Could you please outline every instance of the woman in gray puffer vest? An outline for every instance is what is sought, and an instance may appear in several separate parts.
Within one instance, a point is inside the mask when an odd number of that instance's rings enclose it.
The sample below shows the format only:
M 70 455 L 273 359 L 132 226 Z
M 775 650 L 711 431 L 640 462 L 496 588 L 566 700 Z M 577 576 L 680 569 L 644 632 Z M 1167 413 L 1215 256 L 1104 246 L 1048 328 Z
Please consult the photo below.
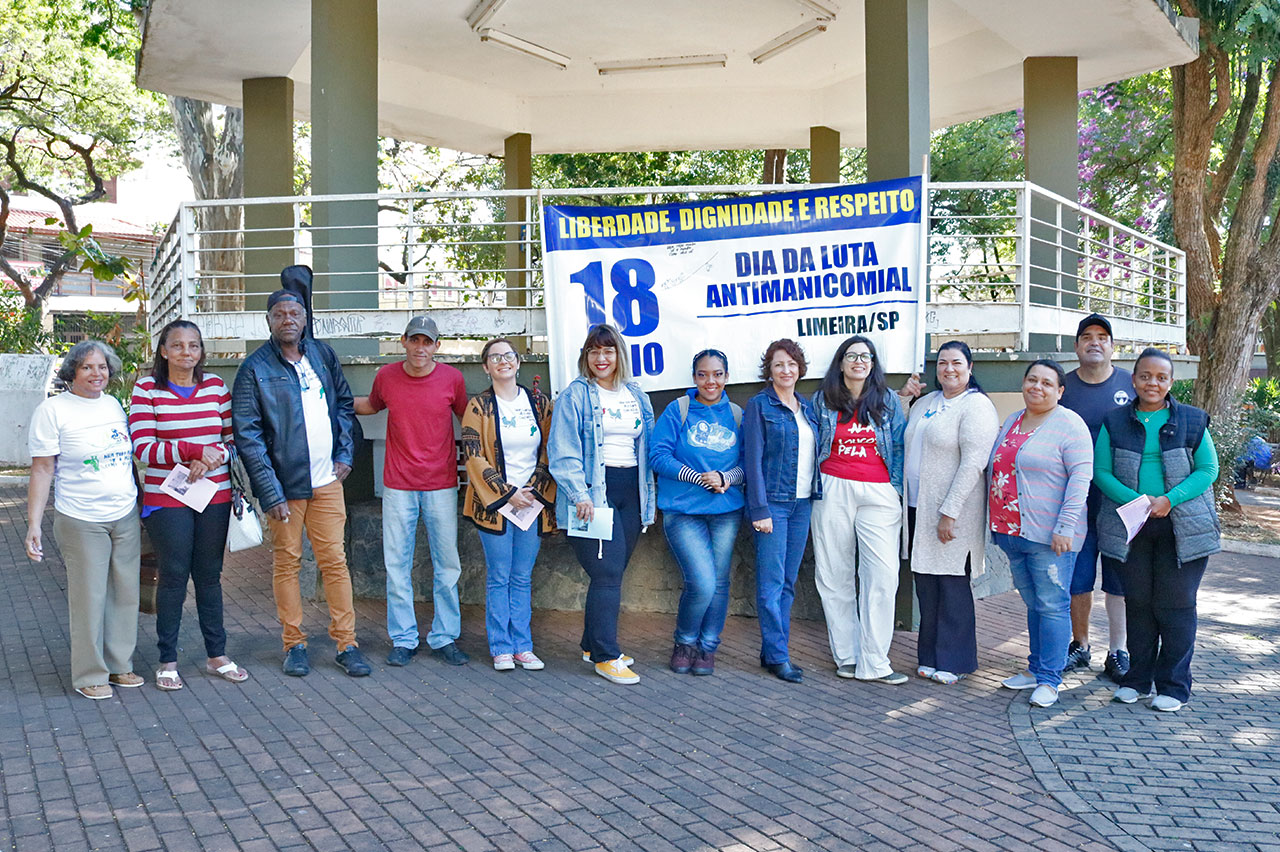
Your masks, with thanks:
M 1190 668 L 1196 632 L 1196 595 L 1210 555 L 1220 550 L 1218 521 L 1212 489 L 1218 473 L 1217 454 L 1208 431 L 1208 416 L 1200 409 L 1176 402 L 1168 393 L 1173 380 L 1173 363 L 1165 352 L 1149 347 L 1139 356 L 1132 374 L 1138 399 L 1106 416 L 1095 447 L 1094 480 L 1104 496 L 1098 520 L 1099 550 L 1120 572 L 1124 583 L 1131 663 L 1112 699 L 1129 705 L 1155 691 L 1152 709 L 1175 712 L 1190 698 Z M 1117 508 L 1146 496 L 1148 518 L 1131 540 Z

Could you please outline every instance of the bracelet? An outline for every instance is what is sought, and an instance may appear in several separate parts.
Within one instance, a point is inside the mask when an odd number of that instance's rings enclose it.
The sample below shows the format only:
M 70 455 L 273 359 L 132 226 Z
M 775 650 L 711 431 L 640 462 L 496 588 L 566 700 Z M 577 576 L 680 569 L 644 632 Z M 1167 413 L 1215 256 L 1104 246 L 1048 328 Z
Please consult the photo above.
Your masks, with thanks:
M 723 472 L 717 471 L 720 481 L 720 487 L 725 489 L 726 485 L 726 481 Z

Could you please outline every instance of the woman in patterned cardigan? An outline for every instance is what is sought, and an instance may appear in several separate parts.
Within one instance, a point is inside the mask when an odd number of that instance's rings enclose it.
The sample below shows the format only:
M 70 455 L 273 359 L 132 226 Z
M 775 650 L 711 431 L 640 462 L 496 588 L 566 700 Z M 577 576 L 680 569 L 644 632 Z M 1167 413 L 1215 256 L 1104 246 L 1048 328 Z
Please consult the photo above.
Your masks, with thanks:
M 478 527 L 487 565 L 486 600 L 486 629 L 494 667 L 498 671 L 513 670 L 517 664 L 527 670 L 541 670 L 545 664 L 534 654 L 531 633 L 531 573 L 540 548 L 540 536 L 555 531 L 554 509 L 556 485 L 547 468 L 547 441 L 553 405 L 549 399 L 516 383 L 520 359 L 508 339 L 498 338 L 487 342 L 482 352 L 483 368 L 493 384 L 470 400 L 462 421 L 462 440 L 468 478 L 463 513 Z

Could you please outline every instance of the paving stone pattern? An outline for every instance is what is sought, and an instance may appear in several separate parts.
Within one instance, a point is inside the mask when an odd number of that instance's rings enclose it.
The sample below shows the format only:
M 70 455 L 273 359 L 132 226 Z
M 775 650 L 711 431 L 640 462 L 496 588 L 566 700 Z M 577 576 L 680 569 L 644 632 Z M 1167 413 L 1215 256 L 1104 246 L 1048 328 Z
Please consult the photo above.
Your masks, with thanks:
M 385 608 L 375 600 L 358 603 L 358 630 L 374 676 L 352 681 L 333 664 L 324 605 L 306 605 L 313 673 L 302 679 L 284 677 L 265 549 L 230 556 L 224 576 L 230 654 L 253 674 L 242 686 L 206 676 L 193 602 L 184 617 L 179 660 L 188 688 L 171 694 L 154 688 L 154 616 L 141 615 L 136 668 L 149 684 L 94 703 L 70 693 L 64 573 L 46 517 L 46 562 L 32 566 L 22 553 L 25 489 L 9 485 L 0 494 L 0 849 L 251 850 L 820 850 L 1107 850 L 1117 848 L 1276 849 L 1275 682 L 1257 668 L 1275 672 L 1274 624 L 1243 627 L 1226 619 L 1206 621 L 1195 702 L 1172 720 L 1146 710 L 1105 705 L 1102 686 L 1080 685 L 1054 711 L 1027 714 L 1021 697 L 996 687 L 1025 657 L 1025 613 L 1015 593 L 978 603 L 982 671 L 951 688 L 916 679 L 900 688 L 834 678 L 821 622 L 795 623 L 792 658 L 807 669 L 805 684 L 788 685 L 760 671 L 756 621 L 731 618 L 713 678 L 678 676 L 666 671 L 672 616 L 624 613 L 620 634 L 643 679 L 634 687 L 616 687 L 595 676 L 576 654 L 581 614 L 539 611 L 533 622 L 538 653 L 549 663 L 545 672 L 495 673 L 487 662 L 481 609 L 465 608 L 463 645 L 473 664 L 453 669 L 422 653 L 405 669 L 386 668 Z M 897 634 L 891 660 L 903 672 L 914 669 L 914 636 Z M 1241 574 L 1264 572 L 1254 590 L 1275 590 L 1276 564 L 1258 559 Z M 1274 619 L 1274 605 L 1261 605 L 1248 617 Z

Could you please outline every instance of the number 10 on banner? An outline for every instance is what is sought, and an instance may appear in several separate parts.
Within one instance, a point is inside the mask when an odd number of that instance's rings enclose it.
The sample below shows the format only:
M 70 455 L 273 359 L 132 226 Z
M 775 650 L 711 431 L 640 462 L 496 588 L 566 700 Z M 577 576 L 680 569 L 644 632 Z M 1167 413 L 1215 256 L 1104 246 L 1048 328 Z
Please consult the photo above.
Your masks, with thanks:
M 623 335 L 629 337 L 642 337 L 655 331 L 660 321 L 658 299 L 652 290 L 657 280 L 652 266 L 648 261 L 638 258 L 626 258 L 613 263 L 609 271 L 609 278 L 614 295 L 612 302 L 612 316 Z M 586 312 L 589 326 L 607 322 L 605 306 L 604 269 L 602 261 L 593 261 L 569 277 L 571 281 L 581 285 L 584 291 Z M 660 343 L 655 342 L 631 344 L 631 364 L 636 374 L 659 375 L 664 369 L 663 351 Z

